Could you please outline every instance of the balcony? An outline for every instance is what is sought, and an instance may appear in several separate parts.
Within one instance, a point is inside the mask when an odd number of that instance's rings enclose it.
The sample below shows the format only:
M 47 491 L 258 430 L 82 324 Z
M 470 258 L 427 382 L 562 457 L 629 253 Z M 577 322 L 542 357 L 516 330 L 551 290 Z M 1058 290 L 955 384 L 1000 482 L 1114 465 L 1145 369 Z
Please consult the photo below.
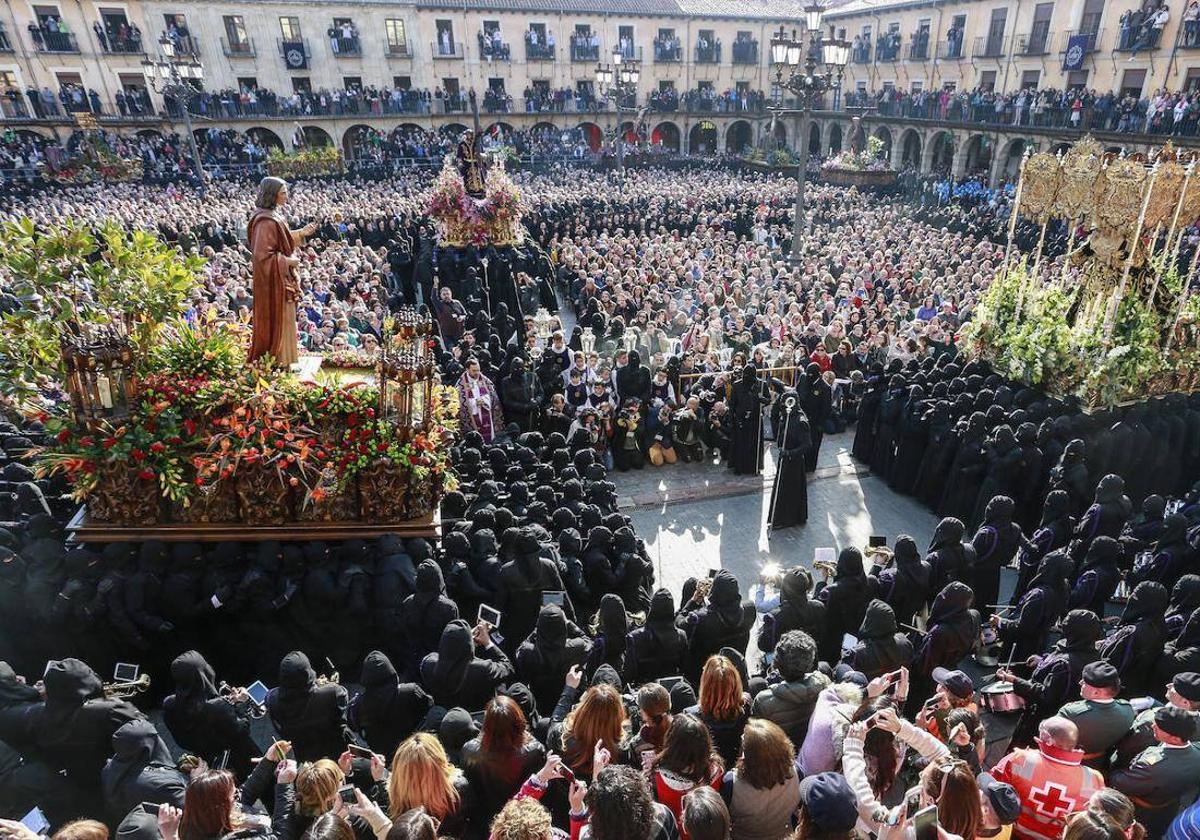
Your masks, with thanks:
M 1085 55 L 1096 51 L 1098 43 L 1102 40 L 1104 29 L 1092 31 L 1069 30 L 1063 33 L 1061 39 L 1059 53 L 1065 55 L 1072 44 L 1072 40 L 1077 36 L 1083 36 L 1078 43 L 1082 46 Z
M 331 50 L 335 58 L 361 58 L 362 54 L 362 48 L 361 39 L 356 35 L 348 37 L 341 35 L 330 35 L 329 39 Z
M 735 40 L 731 47 L 732 53 L 732 63 L 735 65 L 757 65 L 759 61 L 758 52 L 758 40 L 740 41 Z
M 571 62 L 586 62 L 599 61 L 600 53 L 600 46 L 598 36 L 572 36 L 570 46 Z
M 851 63 L 860 64 L 867 64 L 871 62 L 871 46 L 868 44 L 860 44 L 852 49 Z
M 1015 49 L 1016 54 L 1024 56 L 1043 56 L 1049 54 L 1049 46 L 1051 39 L 1050 33 L 1044 29 L 1038 29 L 1027 34 L 1017 35 Z
M 104 33 L 103 37 L 97 34 L 97 38 L 102 52 L 109 55 L 132 54 L 142 55 L 144 51 L 140 36 L 132 37 L 128 35 L 121 37 L 110 30 Z M 95 35 L 95 27 L 92 31 Z
M 882 37 L 876 42 L 876 58 L 877 62 L 894 62 L 899 59 L 901 50 L 901 38 L 899 33 L 893 33 Z
M 253 58 L 257 56 L 254 40 L 249 38 L 242 40 L 229 41 L 226 37 L 222 37 L 221 41 L 223 52 L 226 57 Z
M 480 35 L 478 39 L 480 54 L 481 58 L 486 61 L 511 61 L 511 49 L 509 44 L 500 40 L 495 39 Z
M 972 58 L 999 58 L 1005 56 L 1007 43 L 1005 37 L 984 36 L 980 36 L 975 38 L 972 54 Z
M 463 59 L 465 54 L 463 43 L 449 40 L 444 40 L 439 40 L 431 43 L 431 52 L 434 59 Z
M 538 43 L 532 43 L 527 32 L 525 43 L 525 55 L 527 61 L 547 61 L 551 62 L 555 61 L 556 53 L 556 46 L 539 41 Z
M 912 40 L 908 52 L 908 59 L 915 61 L 925 61 L 929 59 L 929 33 L 926 31 L 916 33 L 912 36 Z
M 642 62 L 643 58 L 643 49 L 641 46 L 627 45 L 621 51 L 622 61 L 638 62 Z
M 1121 52 L 1140 51 L 1148 51 L 1158 49 L 1161 45 L 1161 38 L 1163 30 L 1147 26 L 1145 28 L 1139 27 L 1122 26 L 1118 32 L 1118 42 L 1116 50 Z
M 0 29 L 0 53 L 10 53 L 14 52 L 14 47 L 6 31 Z
M 402 41 L 396 42 L 389 41 L 386 45 L 386 54 L 388 58 L 407 59 L 412 59 L 412 53 L 410 43 L 406 40 Z
M 31 26 L 30 32 L 37 52 L 67 54 L 80 52 L 76 38 L 74 34 L 54 31 L 47 31 L 39 27 Z
M 964 58 L 963 44 L 961 36 L 953 40 L 947 39 L 948 40 L 938 42 L 936 49 L 937 58 L 941 60 L 960 60 Z
M 174 45 L 177 55 L 198 58 L 201 56 L 198 39 L 188 36 L 180 36 L 178 35 L 170 40 Z
M 682 46 L 678 39 L 660 39 L 656 38 L 654 41 L 654 63 L 681 63 L 683 59 L 683 53 Z
M 715 43 L 704 45 L 697 43 L 694 48 L 694 63 L 699 64 L 719 64 L 721 60 L 721 47 Z

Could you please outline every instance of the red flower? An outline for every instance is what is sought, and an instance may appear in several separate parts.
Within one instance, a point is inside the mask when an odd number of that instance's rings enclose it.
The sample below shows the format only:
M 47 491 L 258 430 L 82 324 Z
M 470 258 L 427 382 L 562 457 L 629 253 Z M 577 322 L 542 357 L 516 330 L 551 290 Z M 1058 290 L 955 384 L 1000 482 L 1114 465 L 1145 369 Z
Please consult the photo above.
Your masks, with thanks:
M 179 436 L 173 436 L 168 439 L 168 443 L 171 443 L 173 445 L 178 445 L 182 443 L 182 438 Z
M 158 454 L 164 451 L 166 447 L 162 442 L 156 441 L 149 446 L 151 453 Z
M 189 418 L 183 421 L 183 426 L 186 433 L 190 436 L 195 435 L 197 428 L 197 423 Z
M 359 418 L 357 414 L 352 413 L 347 416 L 346 421 L 347 425 L 351 427 L 357 426 L 359 422 Z
M 142 480 L 148 481 L 154 479 L 154 473 L 150 470 L 144 469 L 138 472 L 138 478 Z
M 103 440 L 103 445 L 105 449 L 110 449 L 117 444 L 117 439 L 114 437 L 110 437 Z
M 145 453 L 141 449 L 137 448 L 133 448 L 131 451 L 131 457 L 136 461 L 141 462 L 145 457 Z
M 284 441 L 280 439 L 276 439 L 274 442 L 275 449 L 283 449 L 285 445 Z
M 79 439 L 79 444 L 84 447 L 90 447 L 94 445 L 94 439 L 90 436 L 85 436 Z
M 59 443 L 66 443 L 70 439 L 71 435 L 70 430 L 64 428 L 56 435 L 56 439 L 57 439 Z
M 194 480 L 194 484 L 198 487 L 203 487 L 205 482 L 201 477 L 197 476 Z
M 375 418 L 375 410 L 371 407 L 366 408 L 366 413 L 369 418 Z
M 323 450 L 317 450 L 316 455 L 318 459 L 323 460 L 327 459 L 327 453 Z

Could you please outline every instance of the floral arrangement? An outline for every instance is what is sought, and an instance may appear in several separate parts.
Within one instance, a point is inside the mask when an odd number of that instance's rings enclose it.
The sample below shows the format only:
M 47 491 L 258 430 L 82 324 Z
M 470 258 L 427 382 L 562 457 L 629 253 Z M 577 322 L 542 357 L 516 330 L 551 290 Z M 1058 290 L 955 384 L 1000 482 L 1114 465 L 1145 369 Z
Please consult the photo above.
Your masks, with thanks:
M 323 368 L 358 369 L 367 369 L 374 368 L 378 361 L 378 355 L 360 348 L 346 348 L 340 350 L 336 350 L 324 355 L 321 362 Z
M 859 153 L 847 148 L 831 158 L 823 164 L 822 169 L 877 172 L 891 171 L 891 165 L 882 157 L 883 143 L 879 138 L 873 136 L 867 139 L 867 148 Z
M 468 195 L 451 156 L 447 156 L 442 169 L 436 178 L 426 198 L 427 211 L 438 226 L 441 243 L 452 246 L 508 245 L 520 242 L 523 238 L 522 216 L 526 208 L 522 195 L 500 161 L 488 168 L 484 181 L 485 195 L 481 200 Z
M 1195 328 L 1200 308 L 1194 296 L 1178 308 L 1178 316 L 1165 316 L 1132 291 L 1117 299 L 1115 290 L 1086 300 L 1083 289 L 1039 280 L 1022 261 L 1001 268 L 982 297 L 974 317 L 959 333 L 968 354 L 987 359 L 1002 374 L 1060 395 L 1074 395 L 1094 406 L 1105 406 L 1181 388 L 1190 389 L 1200 357 Z M 1180 284 L 1176 273 L 1164 272 L 1162 297 L 1176 300 Z
M 288 178 L 322 176 L 340 174 L 344 168 L 344 162 L 341 154 L 334 146 L 323 146 L 303 149 L 291 155 L 278 148 L 270 150 L 266 164 L 268 173 L 273 176 Z

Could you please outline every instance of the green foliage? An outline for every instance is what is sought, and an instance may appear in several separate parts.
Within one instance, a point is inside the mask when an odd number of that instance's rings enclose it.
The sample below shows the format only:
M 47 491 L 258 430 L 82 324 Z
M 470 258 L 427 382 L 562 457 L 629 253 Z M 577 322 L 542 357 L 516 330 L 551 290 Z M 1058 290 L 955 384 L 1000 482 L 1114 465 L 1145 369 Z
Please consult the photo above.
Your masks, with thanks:
M 72 221 L 41 231 L 27 217 L 0 226 L 0 282 L 24 304 L 15 312 L 5 314 L 0 322 L 0 362 L 9 374 L 0 381 L 0 395 L 19 403 L 58 376 L 60 362 L 59 337 L 64 323 L 70 319 L 103 324 L 127 315 L 133 316 L 135 348 L 144 355 L 153 345 L 163 323 L 182 312 L 204 261 L 194 256 L 183 257 L 148 231 L 128 233 L 115 222 L 108 222 L 95 233 Z
M 211 379 L 232 378 L 246 364 L 246 331 L 237 326 L 213 320 L 194 325 L 178 317 L 167 325 L 149 357 L 148 370 L 186 371 L 190 376 Z

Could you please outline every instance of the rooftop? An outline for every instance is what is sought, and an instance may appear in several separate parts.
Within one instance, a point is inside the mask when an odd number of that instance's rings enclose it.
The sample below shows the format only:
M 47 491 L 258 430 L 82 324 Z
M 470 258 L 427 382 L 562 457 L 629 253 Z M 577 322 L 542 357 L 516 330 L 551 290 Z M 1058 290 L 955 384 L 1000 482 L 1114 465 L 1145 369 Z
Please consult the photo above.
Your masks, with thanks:
M 780 21 L 799 20 L 802 16 L 799 3 L 776 0 L 432 0 L 417 0 L 416 8 L 495 11 L 622 15 L 715 18 Z M 847 0 L 830 0 L 827 7 L 831 9 L 844 4 Z

